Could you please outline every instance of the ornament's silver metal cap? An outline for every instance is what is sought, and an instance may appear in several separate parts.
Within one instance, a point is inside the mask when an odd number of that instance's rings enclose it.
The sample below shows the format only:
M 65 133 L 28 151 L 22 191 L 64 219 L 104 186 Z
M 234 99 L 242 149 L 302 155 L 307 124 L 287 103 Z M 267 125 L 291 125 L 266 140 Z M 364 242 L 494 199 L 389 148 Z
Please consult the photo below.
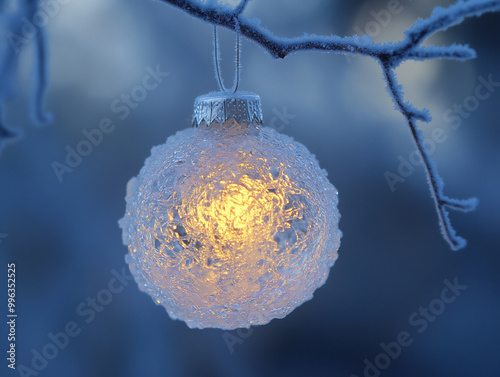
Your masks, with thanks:
M 262 124 L 263 120 L 261 101 L 260 97 L 256 94 L 249 92 L 237 92 L 233 94 L 222 92 L 215 92 L 197 97 L 194 104 L 193 123 L 193 127 L 198 128 L 204 122 L 209 125 L 214 122 L 224 124 L 228 119 L 233 119 L 238 123 L 244 121 L 256 124 Z

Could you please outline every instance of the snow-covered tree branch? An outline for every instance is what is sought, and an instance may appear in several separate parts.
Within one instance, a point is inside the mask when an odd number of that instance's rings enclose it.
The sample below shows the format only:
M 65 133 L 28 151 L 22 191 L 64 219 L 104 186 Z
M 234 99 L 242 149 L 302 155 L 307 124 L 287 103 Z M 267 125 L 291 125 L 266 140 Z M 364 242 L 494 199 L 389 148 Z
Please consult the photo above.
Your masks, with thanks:
M 182 0 L 159 0 L 183 10 L 193 16 L 216 25 L 224 27 L 234 31 L 240 24 L 240 31 L 242 35 L 262 46 L 275 58 L 284 58 L 292 52 L 311 50 L 316 50 L 370 56 L 378 59 L 391 57 L 393 61 L 440 59 L 452 59 L 465 60 L 475 57 L 474 51 L 467 46 L 455 45 L 447 47 L 420 47 L 421 43 L 433 34 L 458 24 L 468 17 L 479 16 L 486 12 L 498 11 L 500 7 L 500 0 L 480 0 L 460 1 L 448 8 L 437 7 L 429 18 L 417 21 L 405 34 L 405 39 L 397 43 L 377 44 L 368 36 L 363 37 L 355 36 L 342 37 L 333 35 L 329 36 L 309 35 L 293 38 L 284 38 L 276 36 L 261 26 L 259 20 L 250 20 L 241 14 L 249 1 L 242 1 L 239 6 L 234 9 L 220 5 L 213 1 L 204 4 L 196 1 Z
M 33 40 L 32 46 L 34 50 L 33 57 L 33 79 L 30 112 L 34 123 L 40 125 L 51 123 L 51 114 L 44 111 L 44 98 L 48 87 L 47 64 L 47 48 L 45 30 L 43 25 L 30 24 L 28 31 L 22 20 L 33 20 L 39 8 L 39 0 L 25 0 L 16 2 L 16 8 L 9 7 L 11 2 L 4 0 L 0 0 L 1 21 L 0 26 L 6 37 L 0 48 L 0 152 L 4 143 L 19 137 L 19 131 L 4 125 L 4 107 L 6 102 L 13 97 L 17 90 L 14 80 L 16 73 L 19 55 L 20 51 Z
M 435 203 L 442 234 L 453 250 L 464 248 L 467 242 L 457 235 L 450 222 L 447 208 L 462 211 L 471 211 L 477 206 L 478 200 L 474 198 L 463 200 L 448 198 L 443 192 L 444 184 L 424 143 L 422 135 L 416 125 L 416 121 L 431 122 L 429 111 L 416 109 L 411 103 L 404 101 L 402 88 L 398 83 L 394 70 L 403 62 L 409 60 L 452 59 L 462 61 L 476 57 L 475 51 L 468 46 L 462 45 L 421 47 L 422 43 L 433 34 L 463 22 L 466 18 L 500 10 L 500 0 L 481 0 L 459 1 L 448 8 L 436 7 L 429 18 L 417 21 L 405 32 L 403 41 L 383 44 L 374 43 L 370 36 L 359 37 L 358 35 L 343 37 L 333 35 L 329 36 L 309 35 L 293 38 L 277 37 L 261 26 L 259 21 L 247 19 L 242 14 L 249 1 L 244 0 L 234 9 L 222 6 L 211 0 L 206 4 L 185 0 L 162 0 L 202 20 L 239 32 L 244 36 L 260 45 L 276 58 L 284 58 L 292 52 L 315 50 L 346 54 L 370 56 L 380 62 L 387 85 L 387 89 L 395 104 L 395 108 L 405 117 L 415 143 L 423 161 L 432 197 Z
M 443 236 L 454 251 L 467 245 L 464 239 L 456 235 L 448 215 L 448 209 L 463 211 L 470 211 L 476 207 L 478 199 L 458 200 L 447 197 L 443 192 L 444 184 L 424 143 L 422 135 L 417 126 L 417 121 L 430 122 L 431 117 L 428 111 L 415 108 L 411 103 L 405 101 L 402 88 L 398 82 L 395 70 L 400 64 L 408 60 L 450 59 L 463 61 L 476 57 L 475 51 L 467 45 L 433 46 L 422 46 L 423 42 L 436 33 L 461 23 L 467 18 L 480 16 L 487 12 L 500 11 L 500 0 L 460 0 L 455 4 L 447 8 L 436 7 L 428 18 L 416 21 L 405 33 L 401 41 L 388 43 L 375 43 L 370 36 L 335 36 L 308 35 L 292 38 L 278 37 L 261 25 L 259 20 L 246 18 L 245 12 L 250 0 L 243 0 L 234 8 L 223 5 L 214 0 L 159 0 L 177 8 L 201 20 L 236 32 L 261 46 L 274 58 L 286 58 L 289 54 L 304 51 L 322 51 L 342 54 L 368 56 L 379 62 L 387 85 L 387 90 L 395 105 L 395 109 L 403 115 L 422 159 L 437 212 Z M 13 139 L 19 132 L 5 125 L 3 116 L 4 104 L 15 94 L 16 86 L 13 81 L 14 73 L 18 63 L 19 50 L 29 45 L 33 47 L 34 51 L 31 114 L 35 123 L 42 124 L 49 122 L 51 116 L 43 111 L 44 96 L 48 85 L 47 72 L 47 50 L 44 26 L 38 26 L 28 35 L 22 32 L 21 18 L 33 19 L 39 6 L 40 0 L 26 0 L 18 1 L 16 7 L 8 6 L 8 1 L 0 0 L 0 9 L 2 13 L 1 27 L 6 28 L 7 41 L 0 48 L 0 149 L 5 141 Z

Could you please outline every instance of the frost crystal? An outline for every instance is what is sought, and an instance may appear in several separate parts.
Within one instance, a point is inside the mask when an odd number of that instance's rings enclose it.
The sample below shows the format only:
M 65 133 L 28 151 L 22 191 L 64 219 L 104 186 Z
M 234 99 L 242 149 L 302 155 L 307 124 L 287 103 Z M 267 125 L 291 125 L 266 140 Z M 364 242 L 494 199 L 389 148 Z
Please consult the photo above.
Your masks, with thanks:
M 184 320 L 191 329 L 209 327 L 232 329 L 264 324 L 275 318 L 282 318 L 304 302 L 312 298 L 313 292 L 324 283 L 338 255 L 341 233 L 338 228 L 337 192 L 312 154 L 301 144 L 269 127 L 229 120 L 222 125 L 215 122 L 208 126 L 183 130 L 168 138 L 166 144 L 154 148 L 137 177 L 130 180 L 127 189 L 127 211 L 120 224 L 123 230 L 123 241 L 129 250 L 126 260 L 141 290 L 151 295 L 155 302 L 165 307 L 171 318 Z

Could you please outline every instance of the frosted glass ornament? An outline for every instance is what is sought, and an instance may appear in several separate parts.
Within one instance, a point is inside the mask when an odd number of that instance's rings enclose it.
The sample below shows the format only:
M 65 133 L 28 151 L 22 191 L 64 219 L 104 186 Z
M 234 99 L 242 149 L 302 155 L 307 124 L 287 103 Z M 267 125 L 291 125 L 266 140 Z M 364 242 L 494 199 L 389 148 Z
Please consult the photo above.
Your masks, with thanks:
M 338 225 L 339 219 L 337 191 L 327 178 L 326 171 L 320 168 L 316 159 L 303 145 L 269 127 L 263 126 L 260 98 L 253 93 L 237 93 L 232 95 L 218 93 L 200 97 L 195 102 L 194 126 L 168 138 L 165 144 L 155 147 L 137 177 L 131 179 L 127 186 L 126 213 L 120 224 L 123 230 L 123 241 L 129 250 L 126 260 L 139 287 L 167 310 L 171 318 L 183 320 L 190 328 L 213 328 L 233 329 L 265 324 L 275 318 L 283 318 L 301 304 L 312 298 L 313 292 L 324 283 L 338 256 L 341 234 Z

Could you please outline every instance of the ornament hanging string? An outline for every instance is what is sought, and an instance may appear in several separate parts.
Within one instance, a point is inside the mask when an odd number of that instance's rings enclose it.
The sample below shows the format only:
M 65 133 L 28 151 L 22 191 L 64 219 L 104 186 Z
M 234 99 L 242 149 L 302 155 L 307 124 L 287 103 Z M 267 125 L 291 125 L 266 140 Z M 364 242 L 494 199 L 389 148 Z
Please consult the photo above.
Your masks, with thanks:
M 231 90 L 226 89 L 224 85 L 221 73 L 220 63 L 219 40 L 218 42 L 217 26 L 214 25 L 214 60 L 216 75 L 217 80 L 219 88 L 222 92 L 235 94 L 237 90 L 239 85 L 241 70 L 241 53 L 240 32 L 240 28 L 238 20 L 235 20 L 236 28 L 235 26 L 236 36 L 236 44 L 235 48 L 236 52 L 236 63 L 234 83 Z

